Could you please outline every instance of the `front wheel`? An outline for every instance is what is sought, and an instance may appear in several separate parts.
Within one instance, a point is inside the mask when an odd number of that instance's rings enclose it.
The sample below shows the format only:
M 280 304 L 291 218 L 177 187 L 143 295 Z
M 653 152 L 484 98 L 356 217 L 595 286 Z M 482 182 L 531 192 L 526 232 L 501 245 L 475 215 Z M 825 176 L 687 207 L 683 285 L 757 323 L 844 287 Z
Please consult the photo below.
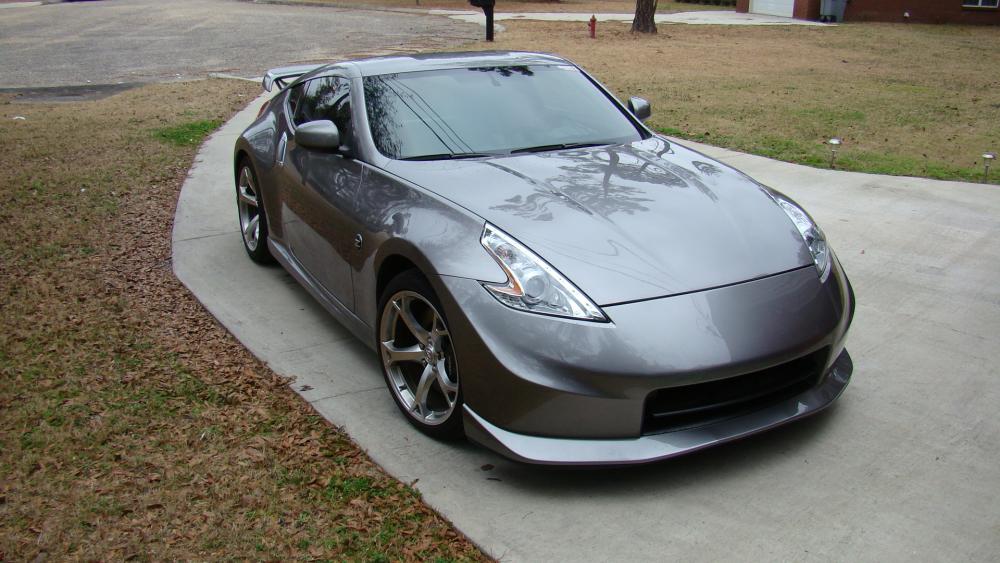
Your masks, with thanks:
M 411 424 L 429 436 L 440 439 L 457 439 L 464 435 L 462 423 L 462 397 L 457 360 L 447 322 L 439 302 L 428 282 L 414 269 L 399 275 L 388 284 L 380 301 L 379 337 L 378 347 L 385 379 L 395 402 Z
M 254 262 L 265 264 L 274 262 L 267 245 L 268 235 L 267 220 L 256 175 L 250 162 L 247 158 L 243 158 L 240 163 L 236 186 L 237 203 L 240 228 L 245 249 L 248 255 Z

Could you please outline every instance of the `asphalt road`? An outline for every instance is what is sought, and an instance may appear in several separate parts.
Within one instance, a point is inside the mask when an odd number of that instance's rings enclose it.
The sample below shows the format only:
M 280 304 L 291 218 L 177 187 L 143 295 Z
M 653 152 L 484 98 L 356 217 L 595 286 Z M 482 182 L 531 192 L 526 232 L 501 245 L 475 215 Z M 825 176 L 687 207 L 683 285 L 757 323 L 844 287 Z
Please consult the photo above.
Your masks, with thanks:
M 260 76 L 267 68 L 291 63 L 330 60 L 356 54 L 381 54 L 415 44 L 445 48 L 480 37 L 481 27 L 441 17 L 393 12 L 250 3 L 236 0 L 108 0 L 96 2 L 65 3 L 0 9 L 0 88 L 106 84 L 204 77 L 210 71 L 246 77 Z
M 257 267 L 246 257 L 238 230 L 230 162 L 235 136 L 255 117 L 256 101 L 204 144 L 179 199 L 173 234 L 173 271 L 230 331 L 277 372 L 297 378 L 292 385 L 324 417 L 343 428 L 378 463 L 404 482 L 415 482 L 424 499 L 492 555 L 504 561 L 1000 561 L 1000 395 L 1000 284 L 1000 190 L 994 186 L 821 170 L 696 144 L 697 148 L 786 193 L 805 205 L 822 225 L 854 285 L 858 308 L 847 344 L 856 365 L 852 382 L 837 404 L 818 416 L 739 442 L 646 467 L 585 471 L 541 469 L 512 463 L 472 444 L 444 444 L 428 439 L 410 427 L 397 410 L 382 379 L 375 355 L 329 317 L 280 267 Z

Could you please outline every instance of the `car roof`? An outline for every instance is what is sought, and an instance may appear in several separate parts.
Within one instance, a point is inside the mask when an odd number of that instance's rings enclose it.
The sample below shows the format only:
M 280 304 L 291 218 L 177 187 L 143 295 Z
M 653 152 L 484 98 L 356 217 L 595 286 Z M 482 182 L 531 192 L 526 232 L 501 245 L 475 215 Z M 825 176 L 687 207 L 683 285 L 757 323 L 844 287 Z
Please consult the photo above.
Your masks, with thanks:
M 346 71 L 351 76 L 369 76 L 420 71 L 491 66 L 519 66 L 573 64 L 557 56 L 541 53 L 510 51 L 480 51 L 478 52 L 452 52 L 386 56 L 346 61 L 324 67 L 318 74 L 334 70 Z

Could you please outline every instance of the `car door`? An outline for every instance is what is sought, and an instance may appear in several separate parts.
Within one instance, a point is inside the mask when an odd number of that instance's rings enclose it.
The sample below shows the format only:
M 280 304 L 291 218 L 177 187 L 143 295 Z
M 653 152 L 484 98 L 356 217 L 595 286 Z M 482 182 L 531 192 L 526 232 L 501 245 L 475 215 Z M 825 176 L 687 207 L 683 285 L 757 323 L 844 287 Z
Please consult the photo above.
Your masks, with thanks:
M 313 279 L 350 311 L 354 311 L 354 294 L 350 263 L 355 251 L 355 222 L 352 218 L 363 171 L 363 166 L 350 155 L 356 154 L 350 103 L 350 80 L 339 77 L 324 77 L 311 80 L 300 86 L 304 89 L 292 115 L 292 128 L 311 121 L 327 119 L 335 123 L 340 131 L 342 147 L 336 151 L 319 151 L 299 146 L 294 139 L 294 131 L 288 136 L 284 162 L 287 189 L 283 199 L 285 206 L 283 218 L 285 241 L 294 257 Z

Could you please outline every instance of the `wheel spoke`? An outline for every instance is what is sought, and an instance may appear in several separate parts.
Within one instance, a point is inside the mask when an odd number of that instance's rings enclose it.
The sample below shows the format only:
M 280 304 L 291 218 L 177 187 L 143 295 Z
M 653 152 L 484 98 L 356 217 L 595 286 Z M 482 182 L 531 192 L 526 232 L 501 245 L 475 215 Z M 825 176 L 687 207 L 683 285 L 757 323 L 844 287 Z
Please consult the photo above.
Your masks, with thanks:
M 256 197 L 250 190 L 249 186 L 241 185 L 238 191 L 238 196 L 240 200 L 246 204 L 254 207 L 258 207 L 258 201 Z
M 431 335 L 435 338 L 436 341 L 440 342 L 441 339 L 449 336 L 449 334 L 443 323 L 439 317 L 435 315 L 432 325 Z
M 428 341 L 429 335 L 428 331 L 419 323 L 413 314 L 411 306 L 413 299 L 405 297 L 393 303 L 394 306 L 399 316 L 413 335 L 422 345 L 426 345 Z
M 252 173 L 248 167 L 244 167 L 241 171 L 240 178 L 238 184 L 238 196 L 243 202 L 256 207 L 258 206 L 258 202 L 256 194 L 256 190 L 253 184 Z
M 424 352 L 419 345 L 402 348 L 398 348 L 392 341 L 382 342 L 383 349 L 387 355 L 388 363 L 393 364 L 403 362 L 421 362 L 424 358 Z
M 450 405 L 454 404 L 453 394 L 457 393 L 458 389 L 458 384 L 452 380 L 447 372 L 445 359 L 441 359 L 437 363 L 435 367 L 436 380 L 449 404 Z
M 414 409 L 422 416 L 427 416 L 429 412 L 427 405 L 427 401 L 430 388 L 435 378 L 435 370 L 429 365 L 424 368 L 416 389 L 414 392 Z
M 249 220 L 243 230 L 244 235 L 248 241 L 257 239 L 257 230 L 259 226 L 259 215 L 255 215 L 254 217 Z

